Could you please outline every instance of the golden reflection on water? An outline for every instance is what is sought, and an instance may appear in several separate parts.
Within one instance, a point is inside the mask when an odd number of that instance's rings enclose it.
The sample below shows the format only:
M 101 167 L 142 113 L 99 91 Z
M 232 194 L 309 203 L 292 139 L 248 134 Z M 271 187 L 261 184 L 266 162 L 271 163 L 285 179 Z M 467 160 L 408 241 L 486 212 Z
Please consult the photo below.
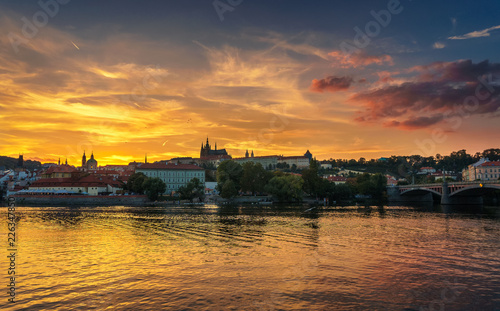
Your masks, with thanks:
M 17 308 L 27 310 L 116 309 L 251 310 L 299 309 L 332 310 L 395 310 L 444 307 L 448 310 L 466 310 L 475 303 L 486 308 L 498 306 L 500 226 L 498 220 L 469 217 L 448 217 L 442 214 L 418 212 L 403 208 L 367 213 L 352 209 L 305 213 L 299 208 L 280 210 L 251 208 L 236 210 L 211 208 L 161 210 L 129 208 L 19 208 L 21 217 L 17 231 L 19 238 Z

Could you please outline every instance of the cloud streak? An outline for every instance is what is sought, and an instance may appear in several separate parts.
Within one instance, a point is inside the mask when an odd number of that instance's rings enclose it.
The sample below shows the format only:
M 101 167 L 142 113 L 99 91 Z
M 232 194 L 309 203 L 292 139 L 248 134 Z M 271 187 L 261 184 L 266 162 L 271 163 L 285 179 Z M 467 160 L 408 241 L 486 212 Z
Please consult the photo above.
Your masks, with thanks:
M 388 65 L 390 66 L 395 65 L 391 56 L 386 54 L 382 55 L 369 55 L 363 51 L 359 51 L 348 55 L 347 53 L 337 50 L 328 53 L 328 56 L 334 61 L 333 65 L 334 67 L 351 68 L 362 68 L 371 65 Z
M 500 25 L 498 25 L 489 28 L 477 31 L 473 31 L 465 34 L 464 35 L 454 36 L 448 37 L 448 39 L 453 40 L 464 40 L 468 39 L 485 37 L 489 37 L 492 31 L 500 29 Z

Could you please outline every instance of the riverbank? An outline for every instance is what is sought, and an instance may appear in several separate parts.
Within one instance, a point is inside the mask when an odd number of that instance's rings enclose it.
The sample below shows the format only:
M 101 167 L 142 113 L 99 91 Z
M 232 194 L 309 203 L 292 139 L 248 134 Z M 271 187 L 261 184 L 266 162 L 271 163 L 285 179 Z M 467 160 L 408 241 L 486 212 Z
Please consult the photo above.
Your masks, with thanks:
M 52 195 L 12 195 L 16 200 L 16 205 L 43 206 L 94 206 L 105 205 L 110 206 L 114 205 L 133 206 L 145 206 L 148 202 L 147 196 L 143 195 L 117 196 L 96 196 L 82 195 L 74 196 Z

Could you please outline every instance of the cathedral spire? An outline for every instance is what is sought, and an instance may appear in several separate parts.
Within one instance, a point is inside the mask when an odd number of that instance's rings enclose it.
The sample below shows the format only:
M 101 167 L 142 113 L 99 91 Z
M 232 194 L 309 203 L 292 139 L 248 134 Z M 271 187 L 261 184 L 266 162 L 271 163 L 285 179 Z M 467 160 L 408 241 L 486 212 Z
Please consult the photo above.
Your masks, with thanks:
M 147 152 L 145 155 L 145 163 L 147 163 Z
M 247 158 L 249 157 L 249 153 L 247 148 L 245 155 L 246 159 Z
M 85 149 L 82 157 L 82 167 L 86 165 L 86 158 Z

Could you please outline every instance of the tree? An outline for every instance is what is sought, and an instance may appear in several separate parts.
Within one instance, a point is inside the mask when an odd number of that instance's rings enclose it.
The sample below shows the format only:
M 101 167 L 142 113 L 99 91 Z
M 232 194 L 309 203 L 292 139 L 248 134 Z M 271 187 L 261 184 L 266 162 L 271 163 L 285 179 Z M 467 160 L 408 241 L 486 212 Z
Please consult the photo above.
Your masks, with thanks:
M 349 200 L 352 196 L 352 191 L 351 187 L 347 184 L 338 184 L 334 186 L 334 195 L 333 199 L 336 201 L 345 200 Z
M 143 185 L 147 178 L 147 176 L 142 173 L 138 172 L 140 173 L 135 173 L 130 176 L 127 183 L 126 188 L 130 191 L 140 194 L 144 194 L 144 189 Z
M 193 178 L 185 185 L 180 187 L 177 191 L 180 195 L 181 199 L 186 199 L 191 201 L 189 202 L 193 202 L 193 199 L 197 198 L 201 201 L 204 197 L 204 186 L 198 178 Z
M 264 188 L 267 183 L 274 175 L 270 172 L 265 170 L 260 163 L 255 164 L 254 162 L 246 162 L 243 166 L 243 171 L 241 179 L 241 189 L 244 191 L 250 191 L 254 196 L 256 192 L 263 192 Z
M 267 192 L 275 197 L 279 202 L 302 201 L 302 191 L 303 179 L 298 176 L 288 174 L 281 176 L 274 176 L 265 187 L 266 191 Z
M 235 183 L 231 179 L 227 179 L 222 186 L 220 191 L 220 195 L 222 198 L 229 199 L 234 197 L 238 195 L 238 189 Z M 219 182 L 218 185 L 216 186 L 219 186 Z
M 386 197 L 386 192 L 387 180 L 385 176 L 379 173 L 372 175 L 366 173 L 363 174 L 358 176 L 356 180 L 356 189 L 359 194 L 366 195 L 372 197 L 374 200 L 381 201 Z
M 241 188 L 240 182 L 243 173 L 243 169 L 241 165 L 232 160 L 228 160 L 222 162 L 217 169 L 217 189 L 222 195 L 224 186 L 226 186 L 226 190 L 225 195 L 230 193 L 235 195 L 232 196 L 236 196 Z M 226 185 L 227 181 L 232 181 L 227 186 Z M 231 191 L 228 190 L 231 189 Z
M 159 178 L 147 178 L 143 184 L 143 188 L 146 194 L 151 201 L 155 201 L 158 199 L 159 195 L 165 192 L 166 190 L 166 184 Z
M 314 160 L 311 160 L 309 168 L 305 169 L 302 171 L 303 185 L 303 190 L 310 195 L 314 196 L 319 194 L 318 193 L 319 189 L 322 178 L 318 176 L 318 171 L 320 166 L 319 162 L 313 159 Z

